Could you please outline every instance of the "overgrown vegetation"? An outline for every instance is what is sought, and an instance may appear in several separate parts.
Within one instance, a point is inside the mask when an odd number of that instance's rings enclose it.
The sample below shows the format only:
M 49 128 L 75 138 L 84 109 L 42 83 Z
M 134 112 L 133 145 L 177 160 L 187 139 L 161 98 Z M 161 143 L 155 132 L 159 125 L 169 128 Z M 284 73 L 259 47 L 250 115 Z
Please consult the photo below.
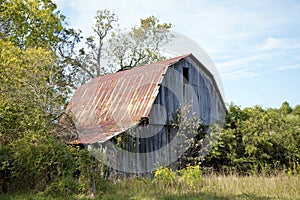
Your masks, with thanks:
M 203 166 L 211 168 L 219 172 L 231 173 L 235 172 L 239 174 L 269 174 L 275 171 L 282 170 L 290 174 L 296 174 L 300 172 L 300 124 L 299 105 L 292 109 L 287 102 L 283 102 L 282 106 L 278 109 L 271 108 L 265 109 L 259 106 L 255 106 L 251 108 L 246 108 L 242 109 L 232 103 L 228 108 L 228 113 L 226 117 L 225 128 L 220 136 L 217 144 L 208 156 L 206 156 Z

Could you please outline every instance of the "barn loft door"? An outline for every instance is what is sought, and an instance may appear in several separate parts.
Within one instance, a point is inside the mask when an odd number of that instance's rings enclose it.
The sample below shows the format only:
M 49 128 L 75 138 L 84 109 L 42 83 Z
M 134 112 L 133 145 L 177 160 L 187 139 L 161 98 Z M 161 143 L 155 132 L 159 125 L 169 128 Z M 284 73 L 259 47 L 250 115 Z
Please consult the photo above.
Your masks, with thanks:
M 189 68 L 185 67 L 183 67 L 183 94 L 184 100 L 186 100 L 187 88 L 187 87 L 189 83 Z

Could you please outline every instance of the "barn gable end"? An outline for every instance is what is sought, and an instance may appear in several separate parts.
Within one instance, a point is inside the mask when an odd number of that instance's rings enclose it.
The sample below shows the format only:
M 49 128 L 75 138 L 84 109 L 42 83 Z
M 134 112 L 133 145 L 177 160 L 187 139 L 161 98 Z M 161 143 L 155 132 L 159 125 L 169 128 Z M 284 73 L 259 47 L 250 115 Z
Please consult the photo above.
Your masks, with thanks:
M 160 85 L 158 96 L 156 98 L 154 104 L 150 112 L 149 117 L 152 124 L 170 124 L 173 119 L 173 115 L 183 104 L 191 105 L 194 112 L 195 112 L 199 119 L 203 120 L 204 124 L 208 125 L 226 117 L 222 114 L 226 113 L 226 108 L 220 92 L 212 74 L 192 55 L 190 55 L 185 58 L 170 66 L 167 70 L 163 80 Z

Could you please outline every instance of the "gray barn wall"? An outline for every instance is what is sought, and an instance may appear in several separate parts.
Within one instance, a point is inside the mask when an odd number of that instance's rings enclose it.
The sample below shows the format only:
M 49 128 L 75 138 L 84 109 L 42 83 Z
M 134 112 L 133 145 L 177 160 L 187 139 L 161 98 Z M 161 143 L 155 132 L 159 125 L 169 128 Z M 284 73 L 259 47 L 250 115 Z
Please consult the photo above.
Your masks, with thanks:
M 199 118 L 207 125 L 213 122 L 215 122 L 222 118 L 225 111 L 225 107 L 219 92 L 214 83 L 211 74 L 202 66 L 197 66 L 202 63 L 196 63 L 191 59 L 185 59 L 173 66 L 174 67 L 169 67 L 162 82 L 159 92 L 149 116 L 150 124 L 171 124 L 173 119 L 172 115 L 181 105 L 185 103 L 192 106 L 192 111 L 196 113 Z M 183 82 L 183 69 L 184 67 L 189 69 L 189 84 L 186 86 Z M 183 93 L 185 93 L 185 97 L 183 97 Z
M 113 145 L 113 139 L 110 140 L 103 143 L 96 143 L 89 146 L 90 150 L 93 149 L 106 156 L 106 159 L 109 163 L 110 170 L 117 173 L 124 172 L 127 174 L 145 174 L 143 172 L 153 172 L 153 169 L 157 168 L 161 166 L 165 166 L 175 161 L 179 156 L 181 152 L 175 152 L 174 149 L 175 146 L 180 145 L 175 143 L 171 145 L 169 145 L 176 133 L 176 130 L 164 125 L 149 125 L 145 126 L 137 126 L 125 132 L 118 136 L 122 137 L 123 142 L 120 147 Z

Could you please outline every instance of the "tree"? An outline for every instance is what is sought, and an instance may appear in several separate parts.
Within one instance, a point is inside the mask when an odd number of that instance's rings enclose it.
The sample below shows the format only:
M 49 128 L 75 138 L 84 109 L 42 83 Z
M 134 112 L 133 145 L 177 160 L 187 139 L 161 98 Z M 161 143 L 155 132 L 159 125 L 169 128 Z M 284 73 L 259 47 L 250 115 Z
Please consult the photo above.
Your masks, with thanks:
M 12 45 L 16 46 L 23 50 L 27 48 L 43 48 L 55 52 L 58 57 L 57 60 L 57 65 L 64 69 L 64 74 L 69 71 L 68 67 L 71 63 L 70 59 L 74 54 L 74 49 L 76 45 L 81 39 L 80 32 L 70 28 L 65 28 L 65 16 L 58 11 L 55 3 L 50 0 L 4 0 L 0 2 L 0 39 L 4 41 L 8 41 L 12 43 Z M 70 77 L 69 76 L 68 85 L 72 85 Z
M 111 63 L 114 68 L 118 69 L 130 68 L 147 64 L 158 61 L 164 59 L 164 56 L 160 52 L 160 47 L 167 43 L 171 39 L 171 35 L 168 34 L 172 25 L 169 23 L 164 23 L 160 24 L 158 19 L 153 16 L 140 20 L 140 26 L 132 28 L 130 32 L 126 33 L 120 32 L 116 34 L 114 33 L 109 41 L 108 49 L 108 54 L 115 64 Z
M 0 114 L 1 122 L 0 126 L 1 133 L 6 133 L 2 135 L 6 138 L 10 137 L 9 134 L 12 134 L 11 140 L 18 138 L 15 134 L 21 134 L 22 132 L 30 129 L 36 131 L 40 130 L 49 131 L 54 129 L 49 128 L 57 122 L 58 117 L 64 112 L 65 102 L 68 92 L 69 92 L 65 86 L 65 82 L 62 68 L 56 64 L 56 57 L 54 53 L 42 48 L 27 48 L 25 51 L 13 46 L 11 42 L 5 42 L 0 40 L 1 47 L 0 64 L 0 73 L 1 77 L 0 81 L 1 89 Z
M 289 103 L 285 101 L 286 102 L 283 102 L 280 108 L 280 110 L 284 115 L 285 113 L 285 115 L 290 113 L 294 110 L 290 107 Z
M 296 105 L 293 110 L 292 113 L 293 114 L 300 117 L 300 105 Z
M 65 17 L 61 15 L 59 11 L 56 11 L 57 5 L 49 0 L 3 0 L 0 4 L 0 38 L 6 41 L 11 41 L 14 45 L 24 49 L 28 47 L 38 46 L 43 48 L 56 47 L 56 45 L 59 41 L 59 35 L 63 28 L 62 22 L 63 22 Z
M 95 34 L 96 33 L 98 42 L 98 46 L 96 45 L 93 37 L 91 37 L 87 38 L 87 43 L 88 47 L 92 49 L 91 54 L 92 59 L 91 59 L 93 63 L 91 67 L 93 73 L 88 74 L 94 78 L 94 77 L 102 75 L 101 70 L 103 68 L 101 65 L 102 53 L 103 51 L 104 39 L 113 28 L 113 23 L 117 21 L 118 20 L 115 14 L 111 12 L 108 10 L 102 10 L 104 11 L 99 10 L 98 12 L 97 10 L 97 15 L 95 16 L 96 22 L 94 29 Z M 88 69 L 87 72 L 89 73 Z
M 68 195 L 72 192 L 87 192 L 89 188 L 92 161 L 87 152 L 81 151 L 77 148 L 71 147 L 58 140 L 57 135 L 58 119 L 64 111 L 69 91 L 67 86 L 69 80 L 64 71 L 66 66 L 70 64 L 69 57 L 73 54 L 75 44 L 80 40 L 80 35 L 72 29 L 63 28 L 64 18 L 56 9 L 56 5 L 50 0 L 2 0 L 0 4 L 0 121 L 0 173 L 1 179 L 0 184 L 1 192 L 17 192 L 21 190 L 30 191 L 44 191 L 55 195 L 59 194 Z M 81 169 L 77 179 L 73 176 Z
M 86 43 L 87 47 L 79 50 L 79 54 L 75 57 L 71 59 L 72 63 L 73 80 L 76 86 L 78 86 L 87 81 L 95 77 L 115 72 L 120 69 L 123 69 L 127 67 L 135 67 L 160 60 L 164 57 L 160 53 L 159 48 L 170 40 L 169 31 L 171 27 L 171 24 L 165 23 L 159 23 L 159 20 L 153 16 L 141 20 L 140 26 L 133 27 L 129 32 L 122 31 L 119 29 L 117 24 L 118 18 L 114 13 L 108 10 L 99 10 L 95 16 L 96 22 L 93 29 L 96 36 L 91 36 L 86 39 Z
M 70 54 L 66 57 L 68 61 L 69 66 L 69 74 L 71 78 L 72 76 L 73 87 L 77 87 L 91 79 L 104 74 L 108 73 L 105 67 L 102 62 L 106 55 L 105 54 L 104 42 L 107 37 L 116 24 L 118 20 L 117 16 L 112 12 L 106 9 L 97 11 L 97 15 L 95 16 L 96 22 L 93 28 L 95 34 L 94 36 L 90 36 L 86 38 L 86 51 L 84 48 L 80 49 L 78 55 L 72 56 L 74 55 Z M 79 34 L 75 35 L 78 43 L 82 38 Z
M 267 109 L 257 106 L 242 109 L 235 105 L 230 105 L 226 119 L 226 125 L 224 131 L 221 135 L 218 143 L 206 158 L 205 165 L 207 166 L 211 166 L 218 170 L 222 170 L 231 172 L 236 171 L 243 173 L 269 173 L 273 170 L 284 169 L 288 169 L 292 170 L 296 173 L 299 172 L 300 146 L 300 120 L 297 116 L 290 114 L 290 108 L 288 103 L 284 102 L 282 107 L 278 109 L 271 108 Z
M 79 148 L 67 145 L 57 139 L 57 120 L 64 111 L 68 91 L 65 85 L 65 78 L 62 72 L 63 69 L 57 64 L 57 57 L 55 53 L 46 49 L 36 47 L 23 50 L 9 42 L 0 39 L 0 132 L 0 172 L 1 178 L 0 187 L 2 192 L 39 191 L 43 191 L 47 194 L 56 195 L 67 195 L 83 193 L 88 193 L 90 189 L 90 180 L 93 175 L 91 169 L 95 163 L 88 152 Z
M 65 75 L 64 68 L 66 64 L 63 55 L 67 53 L 71 54 L 78 35 L 71 29 L 66 29 L 63 27 L 65 17 L 56 10 L 56 4 L 48 0 L 3 0 L 0 4 L 0 44 L 1 57 L 0 61 L 1 89 L 0 94 L 2 97 L 1 106 L 4 106 L 1 115 L 6 116 L 3 122 L 10 119 L 7 112 L 14 116 L 6 125 L 10 127 L 10 130 L 21 133 L 20 128 L 35 130 L 38 130 L 32 126 L 39 126 L 43 124 L 45 130 L 47 126 L 56 121 L 61 112 L 63 112 L 68 91 L 67 85 L 69 80 Z M 14 120 L 15 116 L 19 120 Z M 22 119 L 25 121 L 18 121 Z M 8 133 L 11 131 L 4 131 Z

